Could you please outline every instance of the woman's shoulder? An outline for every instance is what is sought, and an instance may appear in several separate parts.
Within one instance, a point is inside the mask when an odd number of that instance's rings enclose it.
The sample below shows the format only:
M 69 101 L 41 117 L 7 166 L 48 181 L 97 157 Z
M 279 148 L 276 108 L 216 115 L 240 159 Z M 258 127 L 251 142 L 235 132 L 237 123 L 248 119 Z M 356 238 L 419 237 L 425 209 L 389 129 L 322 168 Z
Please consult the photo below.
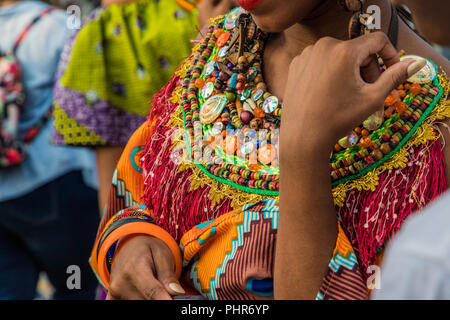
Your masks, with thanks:
M 414 148 L 425 145 L 436 140 L 437 136 L 433 124 L 436 120 L 442 120 L 450 116 L 450 109 L 446 99 L 449 91 L 448 78 L 431 59 L 427 59 L 427 63 L 425 67 L 403 84 L 392 91 L 385 101 L 384 110 L 374 114 L 364 121 L 346 136 L 338 141 L 334 148 L 330 162 L 330 172 L 335 194 L 335 201 L 342 207 L 344 198 L 337 196 L 340 191 L 356 189 L 361 190 L 375 190 L 378 184 L 380 174 L 387 171 L 406 167 L 412 163 L 414 156 Z M 413 59 L 422 59 L 415 55 L 403 55 L 400 60 Z

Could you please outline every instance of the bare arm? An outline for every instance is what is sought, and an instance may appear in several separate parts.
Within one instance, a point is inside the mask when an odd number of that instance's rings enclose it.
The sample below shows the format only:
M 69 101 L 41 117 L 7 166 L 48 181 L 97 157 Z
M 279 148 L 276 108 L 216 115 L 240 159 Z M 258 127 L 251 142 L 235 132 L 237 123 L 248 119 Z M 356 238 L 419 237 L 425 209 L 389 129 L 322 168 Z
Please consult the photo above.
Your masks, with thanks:
M 336 242 L 337 234 L 337 225 L 334 206 L 331 196 L 328 157 L 317 157 L 310 148 L 312 155 L 304 153 L 302 157 L 296 158 L 292 157 L 280 162 L 280 210 L 275 263 L 275 299 L 314 299 L 323 279 Z M 299 141 L 306 148 L 305 141 Z
M 108 194 L 111 186 L 112 177 L 118 161 L 123 150 L 123 147 L 119 146 L 117 147 L 100 147 L 96 149 L 96 156 L 97 164 L 99 189 L 98 194 L 100 212 L 102 212 L 105 204 L 108 198 Z

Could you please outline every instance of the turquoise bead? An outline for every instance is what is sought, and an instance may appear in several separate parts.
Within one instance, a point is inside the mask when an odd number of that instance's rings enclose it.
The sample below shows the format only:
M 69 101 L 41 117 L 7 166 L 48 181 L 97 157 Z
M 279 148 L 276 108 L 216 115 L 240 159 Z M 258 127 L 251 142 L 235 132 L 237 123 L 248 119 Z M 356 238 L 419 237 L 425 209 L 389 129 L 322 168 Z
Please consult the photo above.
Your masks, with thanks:
M 236 89 L 237 83 L 238 82 L 237 79 L 238 74 L 237 73 L 233 73 L 233 74 L 230 79 L 229 82 L 229 86 L 234 89 Z

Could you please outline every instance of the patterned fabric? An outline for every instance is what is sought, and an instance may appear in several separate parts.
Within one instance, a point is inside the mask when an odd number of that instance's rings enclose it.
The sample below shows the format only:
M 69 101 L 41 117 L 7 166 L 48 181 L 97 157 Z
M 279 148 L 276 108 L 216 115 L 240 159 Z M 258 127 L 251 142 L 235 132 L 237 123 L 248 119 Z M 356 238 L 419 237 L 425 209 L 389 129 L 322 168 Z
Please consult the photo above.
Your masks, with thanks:
M 143 0 L 120 5 L 114 5 L 94 11 L 89 20 L 64 49 L 59 68 L 55 90 L 55 130 L 52 141 L 57 144 L 80 145 L 125 145 L 133 131 L 137 129 L 145 120 L 144 113 L 148 108 L 148 101 L 164 84 L 170 77 L 183 58 L 190 54 L 191 47 L 189 40 L 195 37 L 197 22 L 196 12 L 186 10 L 173 0 Z M 172 28 L 165 28 L 168 23 Z
M 273 297 L 273 263 L 275 251 L 275 244 L 278 221 L 278 206 L 276 200 L 268 200 L 255 204 L 245 206 L 241 209 L 222 215 L 216 219 L 197 225 L 184 235 L 181 241 L 184 263 L 190 271 L 190 278 L 196 289 L 207 299 L 267 299 Z
M 319 300 L 350 300 L 368 299 L 368 290 L 363 280 L 363 278 L 358 261 L 351 244 L 347 238 L 339 223 L 339 231 L 337 244 L 330 262 L 328 272 L 324 278 L 323 283 L 316 298 Z
M 133 135 L 119 161 L 110 195 L 99 230 L 99 236 L 107 232 L 110 220 L 121 210 L 134 204 L 144 205 L 153 223 L 166 231 L 180 244 L 184 265 L 182 283 L 187 288 L 193 286 L 198 293 L 209 299 L 262 299 L 273 298 L 273 261 L 278 219 L 277 197 L 270 198 L 243 192 L 212 179 L 185 158 L 184 124 L 180 102 L 182 80 L 191 56 L 154 98 L 149 119 Z M 366 188 L 347 188 L 341 205 L 336 206 L 339 228 L 336 244 L 322 284 L 317 295 L 317 299 L 367 299 L 369 294 L 366 283 L 369 265 L 378 263 L 385 244 L 400 227 L 405 219 L 415 211 L 428 203 L 447 188 L 444 159 L 440 142 L 431 122 L 450 116 L 450 105 L 443 99 L 427 118 L 407 145 L 394 156 L 389 168 L 379 172 L 377 183 L 368 183 Z M 91 259 L 92 267 L 97 270 L 104 261 L 96 261 L 95 254 L 99 248 L 95 245 Z M 442 76 L 441 85 L 448 94 L 448 81 Z

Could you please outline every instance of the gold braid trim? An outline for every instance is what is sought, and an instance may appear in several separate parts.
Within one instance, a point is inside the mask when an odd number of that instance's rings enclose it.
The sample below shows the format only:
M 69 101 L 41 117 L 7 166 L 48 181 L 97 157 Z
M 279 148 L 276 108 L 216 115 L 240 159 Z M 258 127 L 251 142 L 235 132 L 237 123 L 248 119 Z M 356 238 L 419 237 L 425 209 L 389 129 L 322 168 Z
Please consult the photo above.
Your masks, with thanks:
M 343 208 L 345 200 L 348 191 L 355 189 L 359 191 L 375 191 L 379 181 L 379 175 L 386 170 L 391 170 L 401 168 L 405 168 L 408 162 L 408 151 L 410 147 L 422 145 L 428 142 L 437 140 L 439 137 L 435 132 L 432 125 L 435 121 L 450 118 L 450 102 L 448 99 L 447 101 L 450 87 L 450 79 L 444 74 L 438 76 L 440 84 L 444 90 L 443 95 L 433 110 L 404 146 L 394 155 L 389 159 L 378 167 L 369 172 L 363 176 L 356 179 L 348 181 L 337 186 L 332 189 L 332 193 L 335 205 Z
M 192 170 L 192 174 L 190 177 L 190 191 L 192 191 L 209 186 L 209 197 L 212 202 L 213 207 L 221 203 L 226 198 L 230 199 L 232 208 L 237 209 L 249 203 L 256 203 L 265 199 L 275 199 L 275 196 L 266 196 L 245 192 L 226 184 L 220 182 L 208 176 L 194 164 L 181 164 L 178 171 L 181 172 L 188 170 Z

